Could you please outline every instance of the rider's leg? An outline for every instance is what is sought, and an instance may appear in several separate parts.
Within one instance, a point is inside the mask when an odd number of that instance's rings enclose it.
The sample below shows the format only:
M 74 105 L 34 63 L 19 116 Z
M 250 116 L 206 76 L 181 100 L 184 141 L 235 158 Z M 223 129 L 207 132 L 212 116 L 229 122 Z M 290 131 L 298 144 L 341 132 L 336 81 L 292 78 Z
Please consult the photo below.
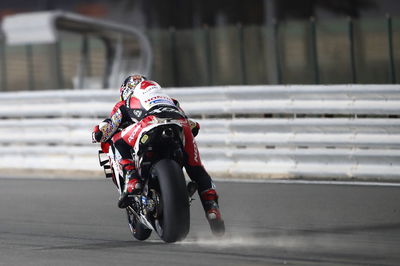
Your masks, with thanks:
M 124 184 L 124 188 L 123 186 L 122 192 L 118 201 L 118 206 L 121 208 L 125 208 L 128 206 L 129 200 L 128 202 L 129 195 L 138 194 L 141 190 L 141 183 L 137 175 L 134 162 L 131 155 L 130 151 L 131 147 L 121 138 L 118 135 L 113 138 L 114 145 L 118 152 L 121 157 L 117 159 L 123 172 Z
M 218 203 L 218 195 L 215 189 L 215 185 L 214 185 L 210 176 L 205 169 L 201 161 L 200 156 L 195 139 L 189 126 L 187 123 L 183 122 L 182 125 L 183 125 L 185 140 L 185 145 L 184 149 L 188 157 L 185 167 L 187 173 L 192 180 L 198 184 L 198 190 L 203 207 L 205 211 L 207 220 L 210 222 L 210 226 L 215 221 L 223 223 L 221 214 Z M 213 225 L 212 227 L 214 232 Z
M 139 194 L 141 191 L 142 186 L 140 181 L 137 177 L 136 171 L 135 169 L 133 160 L 129 159 L 123 159 L 119 161 L 119 162 L 122 168 L 124 176 L 125 182 L 124 187 L 118 201 L 118 207 L 121 208 L 126 208 L 129 204 L 129 196 L 132 195 Z
M 218 199 L 219 197 L 215 189 L 215 186 L 211 178 L 202 165 L 200 166 L 196 166 L 186 165 L 185 168 L 187 173 L 192 181 L 196 182 L 198 186 L 198 191 L 204 210 L 205 210 L 207 219 L 210 220 L 215 219 L 222 220 L 221 213 L 219 208 Z

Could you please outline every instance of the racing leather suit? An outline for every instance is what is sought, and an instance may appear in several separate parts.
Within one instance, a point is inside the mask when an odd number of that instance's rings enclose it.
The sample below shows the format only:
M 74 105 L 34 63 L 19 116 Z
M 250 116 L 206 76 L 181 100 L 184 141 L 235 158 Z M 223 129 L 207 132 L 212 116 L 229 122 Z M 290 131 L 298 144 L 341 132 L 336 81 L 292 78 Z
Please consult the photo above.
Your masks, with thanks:
M 99 128 L 101 132 L 101 137 L 100 142 L 112 141 L 112 148 L 117 149 L 116 156 L 122 168 L 132 169 L 134 165 L 130 151 L 140 133 L 141 129 L 152 123 L 152 120 L 156 118 L 168 118 L 176 120 L 180 123 L 183 128 L 184 138 L 184 150 L 187 156 L 187 160 L 184 166 L 188 175 L 193 181 L 197 183 L 199 193 L 214 188 L 211 178 L 205 169 L 201 161 L 194 135 L 197 135 L 199 128 L 198 124 L 188 119 L 180 107 L 178 102 L 163 92 L 161 88 L 156 82 L 145 80 L 138 84 L 130 97 L 125 100 L 119 101 L 113 108 L 109 118 L 100 123 Z M 118 129 L 123 129 L 135 123 L 135 125 L 123 131 L 118 131 Z

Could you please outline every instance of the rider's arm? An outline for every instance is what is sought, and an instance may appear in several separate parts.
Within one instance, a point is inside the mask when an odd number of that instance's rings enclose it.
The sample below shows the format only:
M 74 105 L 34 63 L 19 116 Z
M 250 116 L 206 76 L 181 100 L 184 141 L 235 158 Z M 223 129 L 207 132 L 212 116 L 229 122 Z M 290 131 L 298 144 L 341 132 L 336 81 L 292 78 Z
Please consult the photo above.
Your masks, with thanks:
M 189 125 L 190 125 L 193 136 L 197 136 L 200 129 L 200 125 L 199 123 L 188 118 L 183 110 L 180 106 L 179 101 L 173 98 L 172 99 L 175 105 L 185 116 L 188 121 Z
M 122 124 L 124 116 L 123 117 L 123 112 L 120 108 L 125 105 L 125 101 L 119 101 L 114 107 L 110 115 L 110 117 L 102 121 L 99 125 L 95 127 L 93 133 L 92 132 L 93 137 L 93 141 L 101 142 L 105 142 L 112 137 L 115 132 L 117 131 L 118 127 Z

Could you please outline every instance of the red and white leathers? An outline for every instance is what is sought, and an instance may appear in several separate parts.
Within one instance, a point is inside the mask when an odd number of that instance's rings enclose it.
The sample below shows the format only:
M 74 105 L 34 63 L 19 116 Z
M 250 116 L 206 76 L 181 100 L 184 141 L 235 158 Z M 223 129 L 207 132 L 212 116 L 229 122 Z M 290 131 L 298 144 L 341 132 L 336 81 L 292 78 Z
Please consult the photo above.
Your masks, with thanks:
M 188 157 L 187 164 L 191 166 L 198 166 L 203 167 L 200 157 L 196 142 L 194 138 L 190 124 L 186 118 L 183 117 L 178 119 L 174 120 L 174 122 L 178 123 L 182 126 L 184 135 L 184 150 Z M 133 147 L 142 130 L 157 121 L 157 116 L 153 115 L 149 115 L 144 118 L 138 122 L 115 134 L 112 138 L 112 140 L 114 143 L 122 138 L 129 146 Z
M 106 142 L 111 140 L 115 149 L 122 169 L 134 171 L 134 165 L 130 151 L 134 145 L 142 129 L 151 124 L 154 119 L 161 118 L 167 118 L 172 119 L 177 122 L 182 126 L 184 135 L 184 148 L 188 159 L 185 165 L 186 171 L 191 179 L 197 183 L 200 196 L 208 218 L 214 218 L 209 216 L 210 208 L 216 209 L 211 213 L 218 212 L 217 218 L 221 219 L 217 204 L 209 204 L 210 200 L 217 202 L 218 197 L 213 184 L 211 178 L 203 166 L 193 133 L 199 130 L 199 125 L 187 118 L 177 101 L 168 96 L 155 81 L 143 80 L 129 91 L 123 90 L 124 99 L 118 102 L 114 107 L 109 118 L 100 123 L 94 132 L 101 132 L 100 142 Z M 122 131 L 117 131 L 118 128 L 123 128 Z M 211 197 L 208 195 L 215 195 Z
M 133 148 L 137 138 L 140 134 L 141 130 L 151 124 L 153 120 L 160 116 L 171 118 L 180 123 L 183 129 L 185 141 L 184 149 L 188 157 L 188 164 L 191 166 L 202 166 L 201 160 L 193 134 L 192 129 L 199 126 L 198 123 L 188 120 L 176 101 L 163 92 L 161 88 L 156 82 L 145 80 L 138 84 L 131 95 L 125 100 L 119 101 L 114 107 L 109 118 L 99 124 L 99 129 L 103 134 L 100 142 L 104 142 L 111 138 L 112 142 L 115 143 L 123 139 L 126 144 Z M 121 152 L 122 159 L 128 159 L 126 155 L 125 151 Z M 126 128 L 116 133 L 121 126 Z

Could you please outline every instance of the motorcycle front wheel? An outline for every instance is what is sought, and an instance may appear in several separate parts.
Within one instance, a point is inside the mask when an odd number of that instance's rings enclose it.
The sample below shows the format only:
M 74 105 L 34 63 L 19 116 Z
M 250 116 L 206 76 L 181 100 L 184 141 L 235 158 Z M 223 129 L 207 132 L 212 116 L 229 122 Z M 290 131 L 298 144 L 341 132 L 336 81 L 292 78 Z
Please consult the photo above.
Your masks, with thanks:
M 182 240 L 185 238 L 189 231 L 190 225 L 190 218 L 189 199 L 185 180 L 182 169 L 175 161 L 168 159 L 162 159 L 153 166 L 152 175 L 157 178 L 159 184 L 160 202 L 159 204 L 161 216 L 156 219 L 156 230 L 161 239 L 166 242 L 170 243 Z

